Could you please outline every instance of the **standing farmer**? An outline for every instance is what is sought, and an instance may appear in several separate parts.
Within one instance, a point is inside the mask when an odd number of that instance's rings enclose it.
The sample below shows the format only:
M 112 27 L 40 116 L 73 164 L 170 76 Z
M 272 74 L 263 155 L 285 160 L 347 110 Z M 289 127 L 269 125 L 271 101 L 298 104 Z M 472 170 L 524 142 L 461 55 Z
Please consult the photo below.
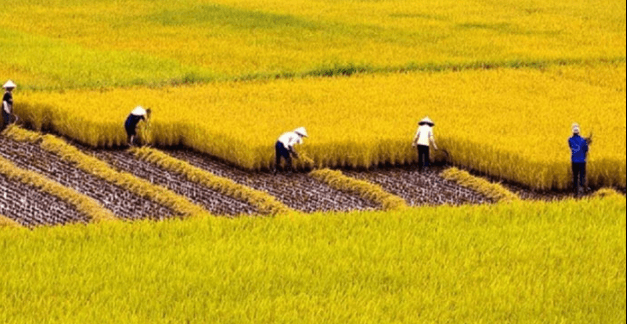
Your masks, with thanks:
M 274 172 L 275 175 L 280 165 L 280 162 L 282 157 L 286 160 L 286 164 L 287 168 L 291 170 L 292 166 L 291 158 L 292 154 L 295 158 L 298 158 L 298 155 L 293 146 L 297 144 L 303 144 L 303 137 L 308 137 L 305 127 L 300 127 L 291 132 L 287 132 L 281 135 L 278 139 L 275 145 L 276 153 L 276 160 Z
M 569 146 L 571 150 L 571 156 L 573 179 L 573 187 L 576 196 L 579 196 L 582 192 L 586 185 L 586 161 L 589 145 L 591 142 L 591 138 L 584 139 L 580 135 L 580 126 L 576 123 L 572 123 L 572 131 L 573 135 L 568 139 Z
M 141 106 L 137 106 L 130 114 L 127 118 L 125 122 L 125 128 L 127 135 L 127 140 L 129 145 L 133 147 L 136 134 L 136 129 L 139 122 L 143 120 L 147 122 L 150 117 L 151 111 L 150 109 L 145 109 Z
M 430 149 L 430 145 L 431 143 L 436 151 L 438 149 L 434 138 L 433 132 L 433 128 L 435 125 L 429 117 L 426 117 L 418 123 L 419 127 L 412 143 L 412 146 L 417 147 L 418 153 L 418 164 L 420 172 L 424 167 L 429 167 L 430 157 L 429 151 Z
M 2 127 L 0 131 L 4 130 L 12 121 L 13 113 L 13 102 L 12 91 L 16 88 L 16 84 L 9 80 L 3 85 L 5 92 L 2 101 L 2 114 L 3 122 Z

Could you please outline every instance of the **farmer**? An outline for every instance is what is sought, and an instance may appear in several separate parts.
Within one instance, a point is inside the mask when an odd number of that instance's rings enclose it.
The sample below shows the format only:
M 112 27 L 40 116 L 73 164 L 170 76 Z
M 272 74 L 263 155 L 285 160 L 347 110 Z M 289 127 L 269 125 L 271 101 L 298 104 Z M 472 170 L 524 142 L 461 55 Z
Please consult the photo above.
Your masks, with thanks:
M 125 122 L 125 128 L 127 135 L 127 140 L 129 145 L 133 147 L 136 134 L 136 129 L 139 122 L 143 120 L 147 122 L 150 117 L 151 111 L 150 109 L 145 109 L 141 106 L 137 106 L 130 114 L 127 118 Z
M 287 168 L 291 169 L 292 165 L 291 158 L 293 156 L 298 159 L 298 155 L 294 148 L 294 144 L 303 144 L 303 138 L 308 136 L 305 127 L 300 127 L 291 132 L 287 132 L 281 135 L 278 139 L 275 145 L 276 153 L 276 160 L 274 172 L 275 175 L 281 163 L 281 157 L 283 157 L 286 161 Z
M 418 123 L 419 127 L 412 143 L 412 147 L 417 147 L 418 155 L 418 162 L 419 170 L 429 166 L 430 158 L 429 149 L 430 151 L 430 145 L 431 143 L 436 151 L 438 149 L 434 138 L 433 132 L 433 128 L 435 125 L 429 117 L 425 117 Z
M 591 142 L 591 137 L 587 138 L 582 138 L 580 135 L 580 126 L 576 123 L 572 123 L 572 137 L 570 137 L 568 141 L 571 152 L 571 156 L 573 179 L 573 187 L 576 196 L 579 196 L 585 188 L 586 182 L 586 161 L 589 145 Z
M 3 85 L 5 92 L 2 101 L 2 116 L 3 122 L 2 127 L 0 131 L 4 130 L 13 120 L 13 102 L 12 91 L 16 88 L 16 84 L 9 80 Z

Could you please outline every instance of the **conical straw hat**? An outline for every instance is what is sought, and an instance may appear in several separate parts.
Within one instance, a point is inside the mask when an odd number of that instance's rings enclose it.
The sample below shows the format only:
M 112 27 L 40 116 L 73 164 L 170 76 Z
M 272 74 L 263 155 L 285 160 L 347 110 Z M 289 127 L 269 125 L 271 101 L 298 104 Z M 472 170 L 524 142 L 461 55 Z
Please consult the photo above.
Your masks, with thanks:
M 434 122 L 428 117 L 423 118 L 418 124 L 421 125 L 427 124 L 432 127 L 435 126 Z
M 9 80 L 3 85 L 3 88 L 16 88 L 16 84 L 13 81 Z
M 308 137 L 308 135 L 305 128 L 304 127 L 300 127 L 296 129 L 295 128 L 294 132 L 304 137 Z

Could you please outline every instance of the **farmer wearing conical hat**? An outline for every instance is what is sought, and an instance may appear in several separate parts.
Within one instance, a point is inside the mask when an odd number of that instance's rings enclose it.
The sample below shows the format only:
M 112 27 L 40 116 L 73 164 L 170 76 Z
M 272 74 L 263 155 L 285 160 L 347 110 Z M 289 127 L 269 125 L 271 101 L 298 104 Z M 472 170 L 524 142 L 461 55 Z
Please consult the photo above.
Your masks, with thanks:
M 572 133 L 573 134 L 568 141 L 571 152 L 571 164 L 573 176 L 573 187 L 576 196 L 580 196 L 586 185 L 586 160 L 589 146 L 592 140 L 592 135 L 588 138 L 582 138 L 580 135 L 580 127 L 577 123 L 573 123 L 571 127 Z
M 294 145 L 303 143 L 303 138 L 308 136 L 305 127 L 299 127 L 293 131 L 284 133 L 279 137 L 275 145 L 276 153 L 276 160 L 274 172 L 275 175 L 280 165 L 281 159 L 283 157 L 286 161 L 286 165 L 289 170 L 292 166 L 291 156 L 298 158 L 298 154 L 294 149 Z
M 4 130 L 13 120 L 13 100 L 12 91 L 16 88 L 16 84 L 13 81 L 9 80 L 3 85 L 5 92 L 2 101 L 2 114 L 3 122 L 2 127 L 0 131 Z
M 417 147 L 418 153 L 418 162 L 419 170 L 429 166 L 430 157 L 429 151 L 431 143 L 436 151 L 438 149 L 434 137 L 433 132 L 433 128 L 435 125 L 429 117 L 424 117 L 418 124 L 419 126 L 411 146 Z
M 139 122 L 143 120 L 146 121 L 150 118 L 151 110 L 149 109 L 145 109 L 141 106 L 137 106 L 134 110 L 131 111 L 125 122 L 125 128 L 127 136 L 128 145 L 133 146 L 136 134 L 136 129 Z

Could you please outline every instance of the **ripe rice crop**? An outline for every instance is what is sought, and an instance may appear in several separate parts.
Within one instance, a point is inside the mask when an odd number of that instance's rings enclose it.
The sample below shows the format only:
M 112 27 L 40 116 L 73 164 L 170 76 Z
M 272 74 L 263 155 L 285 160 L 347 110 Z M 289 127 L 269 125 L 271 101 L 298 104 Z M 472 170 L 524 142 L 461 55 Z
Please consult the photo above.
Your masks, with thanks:
M 552 63 L 625 59 L 625 1 L 612 0 L 535 2 L 514 0 L 490 2 L 472 0 L 402 1 L 310 1 L 306 0 L 272 1 L 259 0 L 97 1 L 84 0 L 56 1 L 29 0 L 10 3 L 0 13 L 0 70 L 26 88 L 41 89 L 77 87 L 98 88 L 104 86 L 174 84 L 220 79 L 248 79 L 293 76 L 350 74 L 363 71 L 439 70 L 493 66 L 534 66 Z
M 117 146 L 126 142 L 123 121 L 131 109 L 138 104 L 154 108 L 154 119 L 144 131 L 149 142 L 160 146 L 181 145 L 221 158 L 248 169 L 268 169 L 274 164 L 274 142 L 282 132 L 306 125 L 310 135 L 301 148 L 315 161 L 317 167 L 369 167 L 382 164 L 408 164 L 417 160 L 417 154 L 410 144 L 419 120 L 427 114 L 436 121 L 435 140 L 450 153 L 449 162 L 536 188 L 567 188 L 570 184 L 570 151 L 567 144 L 571 122 L 580 122 L 585 136 L 594 130 L 594 141 L 589 156 L 588 177 L 590 186 L 625 186 L 626 143 L 625 64 L 607 65 L 553 67 L 545 71 L 530 69 L 368 75 L 344 78 L 285 80 L 246 82 L 229 82 L 168 88 L 152 88 L 138 87 L 97 91 L 79 90 L 60 92 L 25 92 L 15 94 L 16 111 L 25 122 L 37 129 L 52 130 L 93 146 Z M 446 158 L 441 154 L 435 157 L 441 160 Z
M 49 194 L 57 197 L 71 205 L 79 212 L 87 216 L 90 220 L 95 222 L 112 221 L 118 218 L 110 211 L 93 199 L 71 188 L 66 187 L 35 172 L 19 168 L 9 161 L 4 158 L 0 157 L 0 173 L 7 177 L 31 186 Z
M 0 229 L 0 322 L 8 324 L 27 323 L 317 323 L 563 323 L 580 324 L 625 322 L 626 221 L 625 196 L 612 195 L 604 198 L 559 201 L 555 203 L 531 202 L 476 206 L 411 208 L 402 211 L 337 213 L 232 219 L 194 217 L 181 220 L 123 222 L 36 229 L 32 231 Z
M 12 127 L 3 133 L 17 141 L 22 141 L 40 144 L 41 148 L 56 155 L 65 160 L 72 163 L 78 168 L 86 172 L 94 175 L 104 180 L 162 205 L 181 215 L 196 215 L 207 212 L 202 207 L 193 203 L 187 198 L 177 194 L 161 186 L 155 185 L 147 180 L 138 178 L 129 173 L 121 171 L 117 171 L 105 162 L 97 158 L 82 152 L 62 139 L 49 134 L 44 135 L 17 127 Z
M 3 228 L 21 228 L 22 226 L 18 223 L 11 219 L 6 217 L 7 216 L 0 215 L 0 230 Z
M 338 190 L 355 194 L 363 198 L 376 202 L 384 210 L 397 210 L 407 208 L 407 204 L 405 200 L 400 197 L 385 191 L 381 186 L 364 180 L 360 180 L 347 176 L 336 170 L 324 169 L 311 171 L 308 175 L 313 178 L 325 183 Z
M 476 177 L 465 171 L 453 167 L 445 170 L 441 173 L 442 177 L 448 180 L 455 181 L 461 185 L 472 189 L 498 202 L 509 202 L 520 199 L 518 196 L 499 184 L 489 182 L 489 181 L 479 177 Z

